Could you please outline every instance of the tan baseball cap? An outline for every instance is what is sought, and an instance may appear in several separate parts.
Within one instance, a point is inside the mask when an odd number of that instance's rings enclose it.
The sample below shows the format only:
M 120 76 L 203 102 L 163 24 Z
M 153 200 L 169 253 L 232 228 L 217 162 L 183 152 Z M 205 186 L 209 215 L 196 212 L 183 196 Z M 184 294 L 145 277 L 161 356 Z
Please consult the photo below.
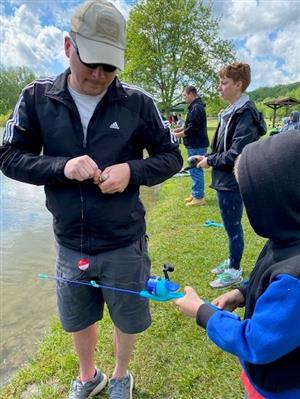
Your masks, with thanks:
M 113 65 L 121 70 L 124 70 L 124 54 L 126 42 L 126 20 L 120 11 L 110 2 L 106 0 L 88 0 L 77 9 L 71 20 L 71 30 L 76 33 L 76 40 L 81 60 L 86 63 L 101 63 Z

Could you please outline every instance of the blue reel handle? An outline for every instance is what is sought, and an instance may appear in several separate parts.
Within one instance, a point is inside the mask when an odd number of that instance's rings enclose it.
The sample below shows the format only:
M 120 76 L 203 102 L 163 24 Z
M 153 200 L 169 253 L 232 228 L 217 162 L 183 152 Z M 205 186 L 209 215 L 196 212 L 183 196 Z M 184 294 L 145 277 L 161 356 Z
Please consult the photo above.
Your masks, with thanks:
M 169 291 L 173 292 L 177 291 L 180 287 L 181 286 L 177 283 L 171 282 L 173 281 L 165 280 L 165 285 L 168 290 Z
M 171 292 L 164 296 L 159 296 L 153 295 L 148 292 L 144 290 L 145 291 L 140 291 L 139 295 L 144 298 L 153 300 L 159 302 L 164 302 L 179 298 L 184 297 L 185 294 L 180 292 Z

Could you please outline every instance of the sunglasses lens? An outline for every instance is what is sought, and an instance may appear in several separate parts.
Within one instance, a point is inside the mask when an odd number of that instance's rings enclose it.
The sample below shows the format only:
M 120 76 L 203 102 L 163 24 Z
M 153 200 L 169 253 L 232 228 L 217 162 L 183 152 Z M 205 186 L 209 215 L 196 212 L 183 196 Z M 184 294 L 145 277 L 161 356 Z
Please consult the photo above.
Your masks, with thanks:
M 85 63 L 82 61 L 81 60 L 82 64 L 91 69 L 95 69 L 98 68 L 99 64 L 95 64 Z
M 114 72 L 116 69 L 116 67 L 112 65 L 106 64 L 102 64 L 103 70 L 106 72 Z
M 81 61 L 82 63 L 82 64 L 91 69 L 95 69 L 101 66 L 105 72 L 114 72 L 117 68 L 114 66 L 107 64 L 100 64 L 102 63 L 93 64 L 85 63 Z

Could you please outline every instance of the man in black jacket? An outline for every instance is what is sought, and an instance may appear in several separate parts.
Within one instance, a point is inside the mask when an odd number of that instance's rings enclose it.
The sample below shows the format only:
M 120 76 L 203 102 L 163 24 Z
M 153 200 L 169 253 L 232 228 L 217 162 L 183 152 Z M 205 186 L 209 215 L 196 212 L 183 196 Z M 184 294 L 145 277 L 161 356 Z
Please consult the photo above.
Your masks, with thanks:
M 145 220 L 145 210 L 139 198 L 139 185 L 151 186 L 160 183 L 179 171 L 182 166 L 182 159 L 177 145 L 171 141 L 170 130 L 166 129 L 152 98 L 141 90 L 120 82 L 116 76 L 117 69 L 123 69 L 126 28 L 125 19 L 118 9 L 107 0 L 93 0 L 83 4 L 72 18 L 70 35 L 65 38 L 65 54 L 69 58 L 70 68 L 58 77 L 36 80 L 23 90 L 14 112 L 7 124 L 0 153 L 0 166 L 3 173 L 9 177 L 27 183 L 45 186 L 46 206 L 53 216 L 53 225 L 57 247 L 58 303 L 61 321 L 64 329 L 73 334 L 74 344 L 80 363 L 80 376 L 73 384 L 69 399 L 80 399 L 94 396 L 103 389 L 107 382 L 107 376 L 95 367 L 94 356 L 97 339 L 96 322 L 102 318 L 104 302 L 106 304 L 115 327 L 114 334 L 116 362 L 109 388 L 109 397 L 115 399 L 128 399 L 132 397 L 133 377 L 127 370 L 135 340 L 135 335 L 149 327 L 151 320 L 148 301 L 139 297 L 105 289 L 101 290 L 87 285 L 67 284 L 64 279 L 89 282 L 93 280 L 100 281 L 103 285 L 137 291 L 142 290 L 146 279 L 150 273 L 150 263 L 147 251 Z M 144 149 L 150 156 L 143 160 Z
M 184 144 L 187 149 L 188 155 L 190 157 L 197 155 L 205 155 L 209 143 L 207 133 L 207 124 L 205 106 L 198 96 L 196 87 L 188 86 L 183 90 L 183 98 L 189 106 L 188 107 L 188 112 L 184 127 L 174 129 L 174 133 L 177 138 L 183 137 Z M 187 206 L 203 205 L 205 204 L 204 183 L 204 174 L 202 168 L 192 168 L 190 172 L 192 179 L 192 186 L 191 195 L 187 198 L 185 200 Z

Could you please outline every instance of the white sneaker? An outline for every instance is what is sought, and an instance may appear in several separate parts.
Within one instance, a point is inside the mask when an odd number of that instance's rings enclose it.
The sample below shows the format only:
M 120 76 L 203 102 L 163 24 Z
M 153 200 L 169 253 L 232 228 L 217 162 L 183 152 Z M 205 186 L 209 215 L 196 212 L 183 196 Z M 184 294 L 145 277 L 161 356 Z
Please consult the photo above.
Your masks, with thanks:
M 225 269 L 223 273 L 218 275 L 218 278 L 210 283 L 209 285 L 213 288 L 222 288 L 239 283 L 243 280 L 242 275 L 242 269 L 237 270 L 232 268 L 227 268 L 229 269 Z
M 211 273 L 218 275 L 224 273 L 225 269 L 228 269 L 230 266 L 230 258 L 226 259 L 218 265 L 213 269 L 212 268 Z

